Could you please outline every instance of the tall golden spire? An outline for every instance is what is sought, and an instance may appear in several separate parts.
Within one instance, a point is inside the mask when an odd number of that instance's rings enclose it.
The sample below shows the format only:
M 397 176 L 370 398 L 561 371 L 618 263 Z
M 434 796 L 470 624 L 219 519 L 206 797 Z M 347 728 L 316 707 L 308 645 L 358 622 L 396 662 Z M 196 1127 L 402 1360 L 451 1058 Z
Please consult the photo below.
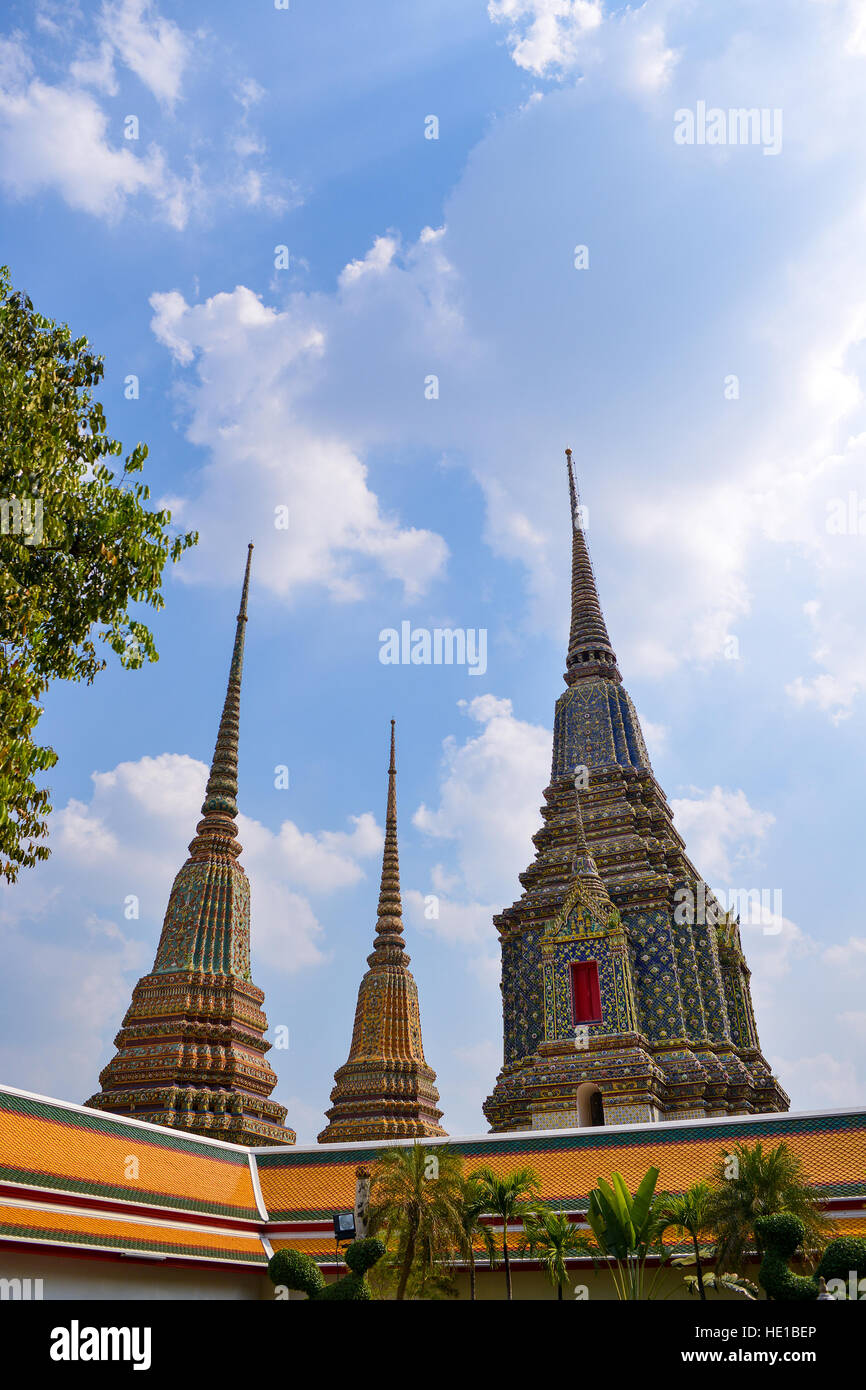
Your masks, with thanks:
M 621 683 L 621 676 L 602 612 L 594 573 L 587 544 L 572 459 L 572 452 L 569 447 L 566 451 L 572 526 L 571 620 L 565 678 L 569 685 L 589 676 L 604 676 Z
M 374 952 L 368 961 L 372 965 L 378 960 L 386 960 L 390 963 L 408 965 L 409 959 L 404 950 L 402 940 L 403 935 L 402 904 L 400 890 L 396 801 L 395 721 L 392 719 L 385 834 Z
M 225 700 L 202 811 L 204 815 L 216 811 L 224 812 L 231 816 L 237 816 L 239 713 L 251 562 L 254 545 L 249 542 L 247 559 Z
M 435 1072 L 425 1063 L 417 988 L 404 947 L 397 839 L 395 722 L 392 718 L 385 837 L 374 949 L 366 959 L 370 967 L 360 983 L 349 1060 L 336 1071 L 331 1108 L 325 1113 L 330 1123 L 318 1137 L 319 1143 L 442 1135 Z
M 152 971 L 134 987 L 132 1002 L 115 1042 L 118 1051 L 100 1075 L 101 1091 L 86 1102 L 90 1106 L 241 1143 L 294 1143 L 294 1132 L 285 1126 L 285 1108 L 269 1099 L 277 1078 L 264 1056 L 271 1046 L 263 1037 L 268 1023 L 261 1009 L 264 997 L 250 977 L 250 889 L 239 858 L 242 849 L 237 839 L 238 745 L 241 682 L 252 550 L 250 542 L 224 705 L 200 819 L 187 859 L 174 880 Z

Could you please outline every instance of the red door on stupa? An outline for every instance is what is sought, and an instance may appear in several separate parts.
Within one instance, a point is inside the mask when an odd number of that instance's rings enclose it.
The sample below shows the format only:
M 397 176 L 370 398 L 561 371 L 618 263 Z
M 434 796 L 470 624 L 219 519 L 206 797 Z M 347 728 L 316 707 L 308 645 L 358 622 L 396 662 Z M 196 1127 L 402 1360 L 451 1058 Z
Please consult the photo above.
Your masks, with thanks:
M 602 1021 L 598 967 L 596 961 L 583 961 L 571 963 L 573 1018 L 574 1024 L 595 1023 Z

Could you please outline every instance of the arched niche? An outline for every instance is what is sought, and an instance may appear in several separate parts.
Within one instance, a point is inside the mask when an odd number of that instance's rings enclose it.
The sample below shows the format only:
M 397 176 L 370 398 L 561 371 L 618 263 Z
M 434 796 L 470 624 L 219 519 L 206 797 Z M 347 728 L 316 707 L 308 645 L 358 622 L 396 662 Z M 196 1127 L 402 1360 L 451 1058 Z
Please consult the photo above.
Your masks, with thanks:
M 578 1087 L 577 1096 L 578 1121 L 580 1128 L 599 1127 L 604 1125 L 603 1095 L 600 1089 L 595 1083 L 585 1082 Z

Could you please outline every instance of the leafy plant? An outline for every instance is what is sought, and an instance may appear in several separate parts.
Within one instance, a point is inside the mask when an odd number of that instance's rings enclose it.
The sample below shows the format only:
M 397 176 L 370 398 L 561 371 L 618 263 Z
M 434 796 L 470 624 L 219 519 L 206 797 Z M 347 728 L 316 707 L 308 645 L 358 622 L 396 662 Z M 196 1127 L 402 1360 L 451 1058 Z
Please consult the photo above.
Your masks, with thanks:
M 712 1193 L 708 1206 L 708 1221 L 715 1233 L 717 1269 L 743 1274 L 752 1250 L 763 1256 L 763 1244 L 756 1222 L 762 1217 L 789 1211 L 803 1222 L 806 1255 L 814 1255 L 834 1228 L 818 1207 L 813 1187 L 806 1179 L 802 1163 L 784 1142 L 766 1150 L 758 1140 L 752 1145 L 739 1142 L 721 1155 L 713 1174 Z
M 555 1288 L 558 1301 L 563 1300 L 563 1288 L 568 1282 L 567 1259 L 580 1255 L 590 1255 L 594 1258 L 597 1251 L 587 1237 L 578 1230 L 565 1214 L 543 1207 L 535 1214 L 528 1214 L 524 1220 L 524 1233 L 521 1245 L 521 1251 L 539 1260 Z
M 495 1242 L 490 1225 L 481 1220 L 485 1211 L 486 1191 L 472 1176 L 463 1180 L 461 1195 L 461 1223 L 463 1234 L 462 1252 L 465 1256 L 469 1267 L 470 1301 L 476 1301 L 476 1243 L 480 1240 L 488 1260 L 491 1270 L 495 1268 Z
M 830 1241 L 813 1275 L 796 1275 L 789 1270 L 788 1261 L 803 1244 L 806 1236 L 805 1224 L 800 1217 L 790 1212 L 782 1212 L 756 1218 L 756 1232 L 764 1250 L 758 1278 L 769 1297 L 778 1301 L 816 1301 L 827 1280 L 839 1280 L 844 1287 L 843 1300 L 848 1296 L 847 1283 L 853 1273 L 855 1284 L 866 1275 L 866 1237 L 842 1236 Z
M 618 1297 L 624 1301 L 651 1298 L 661 1266 L 650 1284 L 646 1281 L 646 1262 L 651 1249 L 656 1240 L 653 1196 L 659 1173 L 657 1168 L 650 1168 L 633 1197 L 620 1174 L 614 1173 L 611 1185 L 599 1178 L 597 1188 L 590 1193 L 587 1218 L 599 1248 L 611 1271 Z
M 537 1214 L 539 1207 L 540 1180 L 534 1170 L 527 1167 L 519 1169 L 505 1177 L 501 1177 L 488 1167 L 481 1167 L 470 1175 L 481 1191 L 484 1203 L 484 1211 L 497 1216 L 502 1221 L 502 1253 L 506 1282 L 507 1299 L 511 1301 L 513 1297 L 511 1263 L 508 1246 L 508 1226 Z
M 148 487 L 135 476 L 142 473 L 148 449 L 140 443 L 125 457 L 119 478 L 107 461 L 122 454 L 122 443 L 109 437 L 103 407 L 92 399 L 92 389 L 102 380 L 104 368 L 87 341 L 36 312 L 29 298 L 13 289 L 6 266 L 0 269 L 0 702 L 0 877 L 14 882 L 21 870 L 47 858 L 48 789 L 37 787 L 36 778 L 56 764 L 58 753 L 33 741 L 45 692 L 52 679 L 90 682 L 107 665 L 92 641 L 91 628 L 102 625 L 98 636 L 129 670 L 158 657 L 148 626 L 131 614 L 131 604 L 162 608 L 161 579 L 167 559 L 174 562 L 198 540 L 195 533 L 169 537 L 170 511 L 147 509 Z
M 755 1284 L 744 1277 L 736 1274 L 710 1271 L 703 1274 L 702 1288 L 718 1292 L 732 1292 L 740 1295 L 752 1301 L 757 1301 L 759 1294 L 759 1289 Z M 684 1282 L 691 1295 L 698 1291 L 698 1281 L 696 1275 L 688 1275 L 684 1277 Z M 677 1260 L 673 1260 L 674 1265 L 681 1262 Z M 705 1292 L 700 1295 L 705 1298 Z
M 306 1253 L 288 1248 L 282 1250 L 273 1255 L 268 1264 L 268 1274 L 275 1287 L 306 1292 L 310 1301 L 369 1301 L 372 1294 L 364 1274 L 385 1255 L 385 1245 L 377 1239 L 358 1239 L 347 1246 L 344 1259 L 351 1272 L 329 1285 L 317 1264 Z
M 706 1297 L 703 1261 L 711 1258 L 711 1252 L 700 1245 L 700 1236 L 710 1228 L 710 1206 L 712 1191 L 707 1182 L 699 1182 L 682 1194 L 665 1193 L 657 1195 L 653 1209 L 654 1217 L 653 1239 L 660 1243 L 668 1230 L 672 1229 L 683 1238 L 688 1237 L 692 1240 L 693 1254 L 688 1260 L 677 1258 L 672 1259 L 673 1265 L 694 1264 L 696 1268 L 694 1278 L 698 1294 L 703 1301 Z
M 391 1258 L 386 1266 L 396 1277 L 395 1300 L 404 1300 L 409 1290 L 417 1297 L 451 1291 L 443 1288 L 443 1271 L 453 1268 L 456 1252 L 463 1247 L 462 1202 L 462 1157 L 444 1146 L 428 1147 L 416 1143 L 410 1146 L 395 1146 L 382 1152 L 372 1170 L 368 1225 L 369 1233 L 383 1236 Z

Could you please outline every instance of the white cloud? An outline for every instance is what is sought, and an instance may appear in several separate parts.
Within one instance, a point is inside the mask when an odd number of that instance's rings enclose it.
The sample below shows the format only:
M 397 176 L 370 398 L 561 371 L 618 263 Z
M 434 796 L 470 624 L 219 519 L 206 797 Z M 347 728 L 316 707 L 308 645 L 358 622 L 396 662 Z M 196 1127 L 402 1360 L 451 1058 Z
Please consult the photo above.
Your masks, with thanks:
M 862 0 L 848 0 L 847 7 L 850 29 L 844 45 L 847 53 L 859 57 L 866 56 L 866 3 Z
M 794 921 L 763 906 L 760 911 L 752 911 L 749 920 L 741 921 L 741 939 L 746 957 L 753 971 L 753 996 L 756 1007 L 760 1008 L 766 999 L 772 996 L 774 985 L 782 979 L 789 976 L 796 962 L 816 955 L 818 948 L 816 941 L 802 931 Z
M 195 507 L 203 539 L 187 574 L 210 579 L 223 576 L 223 553 L 242 520 L 256 539 L 258 581 L 286 599 L 305 586 L 322 585 L 338 600 L 352 600 L 363 594 L 370 565 L 401 584 L 408 599 L 424 592 L 442 571 L 448 550 L 442 538 L 427 529 L 401 526 L 395 518 L 384 513 L 368 485 L 363 431 L 358 442 L 346 437 L 334 420 L 333 403 L 323 408 L 309 402 L 331 371 L 333 352 L 340 354 L 346 329 L 352 331 L 366 275 L 360 271 L 348 276 L 337 299 L 297 295 L 283 312 L 270 307 L 244 286 L 191 307 L 177 291 L 152 296 L 154 332 L 182 367 L 196 363 L 198 379 L 183 395 L 190 412 L 188 438 L 211 452 Z M 398 292 L 408 275 L 377 252 L 372 273 L 396 277 Z M 286 526 L 275 525 L 278 508 L 285 508 Z
M 70 64 L 69 73 L 75 83 L 81 86 L 92 87 L 109 95 L 116 95 L 119 89 L 114 62 L 114 49 L 110 43 L 103 42 L 95 47 L 86 50 Z
M 838 969 L 845 975 L 851 975 L 858 976 L 866 966 L 866 938 L 850 936 L 847 943 L 832 945 L 823 952 L 823 960 L 832 967 Z
M 379 236 L 375 239 L 372 247 L 363 258 L 354 260 L 345 266 L 339 277 L 339 286 L 345 288 L 354 284 L 366 275 L 380 275 L 392 265 L 398 248 L 398 243 L 394 237 Z
M 667 45 L 663 24 L 651 18 L 649 4 L 614 15 L 606 12 L 602 0 L 489 0 L 488 13 L 492 21 L 507 26 L 507 41 L 514 63 L 538 76 L 562 76 L 576 70 L 599 69 L 615 84 L 637 93 L 654 91 L 666 85 L 679 55 Z
M 52 857 L 11 893 L 3 893 L 3 920 L 10 926 L 38 918 L 44 922 L 62 906 L 65 919 L 80 919 L 88 932 L 115 921 L 130 894 L 137 898 L 142 922 L 148 922 L 154 952 L 172 881 L 181 865 L 198 819 L 207 776 L 206 765 L 187 755 L 166 754 L 118 764 L 114 769 L 93 775 L 93 796 L 88 804 L 73 799 L 52 815 Z M 238 818 L 243 863 L 251 883 L 253 955 L 264 955 L 272 968 L 291 971 L 322 962 L 321 929 L 304 893 L 327 894 L 356 883 L 365 876 L 359 863 L 380 850 L 384 834 L 369 811 L 352 818 L 350 831 L 303 833 L 292 821 L 284 821 L 276 833 L 242 813 Z
M 710 792 L 699 792 L 699 796 L 671 800 L 670 804 L 677 829 L 687 842 L 689 855 L 707 881 L 731 883 L 732 876 L 752 859 L 775 819 L 772 814 L 753 808 L 743 790 L 727 791 L 716 785 Z
M 152 144 L 144 156 L 135 155 L 130 147 L 115 148 L 108 141 L 106 116 L 93 97 L 83 91 L 52 86 L 34 78 L 26 87 L 0 89 L 0 179 L 15 196 L 23 198 L 47 189 L 57 191 L 70 207 L 110 219 L 118 218 L 130 199 L 144 194 L 154 200 L 161 215 L 176 228 L 184 227 L 189 213 L 184 185 L 168 171 L 163 153 Z
M 183 74 L 191 52 L 191 41 L 174 22 L 160 15 L 150 0 L 105 0 L 98 27 L 124 64 L 134 72 L 157 99 L 171 109 L 179 97 Z
M 840 1020 L 845 1027 L 850 1029 L 856 1038 L 862 1042 L 866 1042 L 866 1012 L 859 1010 L 854 1011 L 845 1011 L 840 1014 Z
M 550 771 L 551 731 L 515 719 L 510 701 L 483 694 L 464 705 L 464 713 L 483 729 L 460 745 L 452 736 L 443 744 L 443 769 L 438 808 L 418 807 L 412 822 L 429 837 L 453 842 L 463 888 L 471 901 L 498 902 L 501 908 L 517 896 L 516 874 L 535 856 L 530 836 L 539 828 L 541 793 Z
M 255 850 L 257 859 L 264 863 L 268 854 L 273 854 L 276 863 L 284 868 L 291 880 L 306 890 L 321 893 L 355 884 L 365 877 L 357 859 L 373 856 L 381 851 L 384 836 L 371 812 L 352 818 L 356 829 L 350 834 L 343 832 L 324 832 L 318 835 L 302 831 L 290 820 L 281 825 L 275 844 L 270 832 L 257 825 L 255 832 L 255 842 L 251 841 L 251 829 L 245 830 L 248 845 Z
M 784 1058 L 773 1056 L 771 1061 L 775 1074 L 779 1076 L 789 1092 L 797 1090 L 797 1109 L 823 1111 L 833 1108 L 844 1108 L 861 1104 L 866 1097 L 866 1089 L 858 1076 L 854 1058 L 823 1052 L 812 1056 Z
M 441 893 L 427 894 L 410 888 L 403 895 L 404 906 L 408 918 L 417 929 L 427 931 L 452 945 L 471 946 L 496 944 L 496 934 L 492 922 L 493 915 L 501 908 L 493 904 L 456 901 Z
M 537 809 L 550 770 L 551 732 L 514 718 L 511 701 L 487 694 L 459 702 L 464 714 L 483 729 L 460 744 L 453 736 L 445 740 L 438 806 L 434 809 L 422 804 L 413 815 L 413 824 L 452 853 L 454 868 L 434 864 L 429 887 L 410 889 L 403 895 L 407 914 L 414 927 L 465 953 L 466 968 L 476 979 L 484 996 L 499 1001 L 500 951 L 493 916 L 520 894 L 518 874 L 535 856 L 531 838 L 541 819 Z
M 349 492 L 326 545 L 310 538 L 325 525 L 320 495 L 302 499 L 305 530 L 286 533 L 282 555 L 270 525 L 264 581 L 286 596 L 310 579 L 343 599 L 363 590 L 363 560 L 421 594 L 442 567 L 445 549 L 438 538 L 385 517 L 362 472 L 370 449 L 383 445 L 458 451 L 485 490 L 489 541 L 527 567 L 533 619 L 552 627 L 563 622 L 564 511 L 556 461 L 571 415 L 577 350 L 591 343 L 595 371 L 616 379 L 624 410 L 615 431 L 602 395 L 598 419 L 590 402 L 581 419 L 600 469 L 590 485 L 593 515 L 599 519 L 602 593 L 627 676 L 665 677 L 685 662 L 721 662 L 726 643 L 770 602 L 755 575 L 771 546 L 779 564 L 807 558 L 825 614 L 818 644 L 804 645 L 802 669 L 784 677 L 792 700 L 836 719 L 847 716 L 866 687 L 858 630 L 865 616 L 855 565 L 815 521 L 827 482 L 842 485 L 862 463 L 862 450 L 837 438 L 865 425 L 861 346 L 866 322 L 866 274 L 860 254 L 866 218 L 856 174 L 865 153 L 861 61 L 854 57 L 863 11 L 842 5 L 798 4 L 783 42 L 752 30 L 747 7 L 734 2 L 723 43 L 708 48 L 686 7 L 654 2 L 614 13 L 589 0 L 491 0 L 488 12 L 527 71 L 592 78 L 560 87 L 497 123 L 476 148 L 447 205 L 447 229 L 428 230 L 406 251 L 390 230 L 346 266 L 333 295 L 293 295 L 273 331 L 245 329 L 244 350 L 312 332 L 274 375 L 266 358 L 246 450 L 243 415 L 193 392 L 204 447 L 214 442 L 203 515 L 215 541 L 190 563 L 215 578 L 221 511 L 231 512 L 238 469 L 250 468 L 249 520 L 280 501 L 277 455 L 291 483 L 297 470 Z M 749 151 L 721 151 L 724 168 L 707 169 L 714 152 L 674 148 L 672 110 L 701 92 L 725 105 L 767 88 L 766 102 L 785 104 L 784 168 L 802 208 L 815 169 L 832 154 L 852 175 L 833 180 L 833 195 L 819 215 L 807 207 L 796 244 L 779 254 L 779 223 L 762 238 L 740 236 L 737 278 L 719 297 L 706 274 L 706 255 L 729 265 L 731 251 L 714 240 L 732 199 L 748 209 L 757 197 L 755 167 Z M 202 191 L 176 184 L 159 164 L 82 156 L 68 181 L 44 153 L 25 162 L 6 149 L 25 192 L 44 176 L 79 205 L 113 215 L 144 188 L 179 226 Z M 708 247 L 705 256 L 675 256 L 679 295 L 658 298 L 644 321 L 632 308 L 654 296 L 647 265 L 661 263 L 682 241 L 682 203 L 641 194 L 640 189 L 677 188 L 696 219 L 688 244 Z M 210 367 L 219 352 L 200 313 L 167 295 L 161 319 L 165 342 Z M 170 31 L 136 0 L 110 11 L 171 50 L 169 96 L 180 81 L 182 44 L 171 49 Z M 257 207 L 280 198 L 260 169 L 243 166 L 232 180 L 232 197 Z M 579 287 L 569 263 L 571 247 L 592 231 L 592 270 Z M 672 305 L 694 298 L 703 304 L 686 337 L 668 321 Z M 622 94 L 663 90 L 637 124 Z M 222 344 L 223 386 L 233 369 L 249 384 L 256 372 Z M 231 137 L 241 160 L 259 157 L 262 142 L 245 128 Z M 232 93 L 248 111 L 261 97 L 257 84 L 233 81 Z M 571 292 L 581 293 L 580 334 L 560 309 Z M 442 378 L 439 402 L 422 404 L 422 383 L 431 371 Z M 723 401 L 722 382 L 735 366 L 743 387 L 738 401 Z M 613 239 L 603 204 L 631 210 Z M 243 291 L 209 300 L 230 320 Z M 501 284 L 513 278 L 526 292 L 504 297 Z M 605 201 L 593 196 L 599 170 L 604 172 Z M 662 408 L 646 412 L 646 393 Z M 358 527 L 347 513 L 359 502 Z
M 178 229 L 184 229 L 193 210 L 207 216 L 230 203 L 279 213 L 302 202 L 297 186 L 289 177 L 276 177 L 266 163 L 266 142 L 249 127 L 249 113 L 265 92 L 253 79 L 234 79 L 233 94 L 243 110 L 238 124 L 221 132 L 211 151 L 200 140 L 188 156 L 185 177 L 174 174 L 162 146 L 150 138 L 143 153 L 137 137 L 128 137 L 116 114 L 110 119 L 94 94 L 116 97 L 122 89 L 123 66 L 137 75 L 163 108 L 162 119 L 139 115 L 134 101 L 129 115 L 140 121 L 140 132 L 163 129 L 165 141 L 173 145 L 182 129 L 172 118 L 195 42 L 213 45 L 209 34 L 185 32 L 158 12 L 151 0 L 104 0 L 100 14 L 85 30 L 81 12 L 42 8 L 36 26 L 59 43 L 56 56 L 44 50 L 28 52 L 20 35 L 0 40 L 0 180 L 15 197 L 30 197 L 44 190 L 55 190 L 71 208 L 111 220 L 119 219 L 135 200 L 150 199 L 158 216 Z
M 540 75 L 552 68 L 569 69 L 577 64 L 583 36 L 598 29 L 603 21 L 603 6 L 600 0 L 489 0 L 488 13 L 493 21 L 507 24 L 509 49 L 516 64 Z

